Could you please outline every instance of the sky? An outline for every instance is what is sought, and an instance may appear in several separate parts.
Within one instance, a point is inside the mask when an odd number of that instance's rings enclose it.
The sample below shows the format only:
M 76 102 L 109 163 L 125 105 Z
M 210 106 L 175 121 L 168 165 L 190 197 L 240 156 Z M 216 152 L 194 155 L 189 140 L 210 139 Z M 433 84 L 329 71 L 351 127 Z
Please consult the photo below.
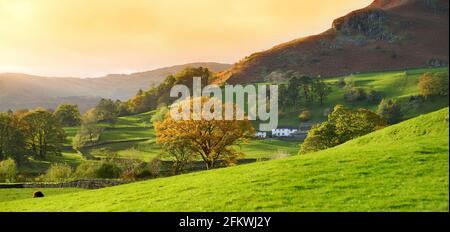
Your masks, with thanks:
M 352 11 L 369 5 L 373 0 L 188 0 L 6 0 L 0 0 L 0 72 L 15 72 L 46 76 L 96 77 L 112 73 L 130 73 L 192 62 L 215 62 L 234 63 L 248 55 L 268 49 L 278 44 L 302 37 L 319 33 L 329 29 L 333 20 Z

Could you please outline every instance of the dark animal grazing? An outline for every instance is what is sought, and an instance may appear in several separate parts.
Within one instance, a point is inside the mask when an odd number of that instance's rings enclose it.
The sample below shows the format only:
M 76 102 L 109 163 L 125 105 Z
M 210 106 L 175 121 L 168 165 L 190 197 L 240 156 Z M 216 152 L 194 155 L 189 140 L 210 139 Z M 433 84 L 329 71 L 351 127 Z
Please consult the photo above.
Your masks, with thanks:
M 41 191 L 37 191 L 33 193 L 33 198 L 39 198 L 44 197 L 44 195 Z

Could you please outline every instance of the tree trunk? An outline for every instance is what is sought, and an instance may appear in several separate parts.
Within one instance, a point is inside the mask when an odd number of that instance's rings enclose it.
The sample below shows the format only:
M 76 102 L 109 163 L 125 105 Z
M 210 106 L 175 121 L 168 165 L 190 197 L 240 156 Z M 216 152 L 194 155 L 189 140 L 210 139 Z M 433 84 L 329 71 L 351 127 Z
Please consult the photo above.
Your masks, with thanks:
M 205 161 L 206 169 L 209 170 L 213 169 L 214 168 L 214 164 L 215 164 L 214 160 L 207 160 L 209 161 Z

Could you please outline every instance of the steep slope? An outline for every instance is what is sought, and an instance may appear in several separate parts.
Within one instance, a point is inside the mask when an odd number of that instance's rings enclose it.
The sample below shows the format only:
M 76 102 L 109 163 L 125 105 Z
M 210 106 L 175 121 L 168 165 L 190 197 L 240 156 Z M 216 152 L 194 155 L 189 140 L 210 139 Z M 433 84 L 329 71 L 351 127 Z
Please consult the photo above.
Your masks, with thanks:
M 169 75 L 176 73 L 187 67 L 205 67 L 215 72 L 221 71 L 226 69 L 231 66 L 229 64 L 212 63 L 193 63 L 158 69 L 150 71 L 130 74 L 114 74 L 96 78 L 68 78 L 44 77 L 21 74 L 8 73 L 0 74 L 0 111 L 4 111 L 9 109 L 30 108 L 40 106 L 52 108 L 62 102 L 78 104 L 84 109 L 92 107 L 97 102 L 100 97 L 116 99 L 127 99 L 131 97 L 140 89 L 147 89 L 152 84 L 159 84 Z
M 274 161 L 264 162 L 210 171 L 201 172 L 141 182 L 97 190 L 48 197 L 41 199 L 30 199 L 4 202 L 0 203 L 0 211 L 448 211 L 449 198 L 449 142 L 448 107 L 439 111 L 418 117 L 373 133 L 331 149 L 311 154 Z
M 427 0 L 376 0 L 369 6 L 363 9 L 352 12 L 345 16 L 335 20 L 332 24 L 332 28 L 321 34 L 285 43 L 263 52 L 253 54 L 220 74 L 220 80 L 230 83 L 244 83 L 266 81 L 276 77 L 288 70 L 294 70 L 307 75 L 336 76 L 360 72 L 394 70 L 415 67 L 432 67 L 448 65 L 449 57 L 449 21 L 448 0 L 431 1 Z

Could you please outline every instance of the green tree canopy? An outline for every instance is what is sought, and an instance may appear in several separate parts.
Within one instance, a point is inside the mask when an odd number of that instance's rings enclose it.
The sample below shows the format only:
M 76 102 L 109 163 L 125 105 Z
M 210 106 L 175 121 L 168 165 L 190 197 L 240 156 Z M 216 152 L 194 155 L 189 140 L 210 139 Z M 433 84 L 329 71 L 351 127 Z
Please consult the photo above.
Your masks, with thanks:
M 41 159 L 45 158 L 47 154 L 51 153 L 56 154 L 60 154 L 62 146 L 64 142 L 65 138 L 65 133 L 62 126 L 52 113 L 43 109 L 37 109 L 26 113 L 22 116 L 22 120 L 25 122 L 24 126 L 25 130 L 26 146 L 31 152 L 35 158 Z
M 163 83 L 162 83 L 157 86 L 151 86 L 149 90 L 145 91 L 139 91 L 136 95 L 125 103 L 129 106 L 127 107 L 122 106 L 122 108 L 127 108 L 129 112 L 134 114 L 148 111 L 156 109 L 162 105 L 169 105 L 173 103 L 175 99 L 170 97 L 170 90 L 173 86 L 178 85 L 185 85 L 192 91 L 193 77 L 200 77 L 202 86 L 209 84 L 213 77 L 213 73 L 206 68 L 200 67 L 197 68 L 189 67 L 173 75 L 167 76 Z
M 326 83 L 320 78 L 317 78 L 314 82 L 313 80 L 313 85 L 312 90 L 313 88 L 313 94 L 316 95 L 321 106 L 323 103 L 326 98 L 332 91 L 332 87 Z
M 402 112 L 401 111 L 401 107 L 399 103 L 391 99 L 387 100 L 383 99 L 380 103 L 377 110 L 377 114 L 386 119 L 389 124 L 394 124 L 398 123 L 402 120 L 403 116 Z
M 302 154 L 332 147 L 382 128 L 387 125 L 384 119 L 372 111 L 365 109 L 356 109 L 356 110 L 347 108 L 341 105 L 336 105 L 332 113 L 328 116 L 328 120 L 314 127 L 309 132 L 307 137 L 301 146 L 300 153 Z
M 88 146 L 96 144 L 100 138 L 101 132 L 102 134 L 103 128 L 99 126 L 98 125 L 98 120 L 97 115 L 94 109 L 91 109 L 91 110 L 85 113 L 82 118 L 81 125 L 80 129 L 77 132 L 77 133 L 72 142 L 72 145 L 74 149 L 79 149 Z
M 75 126 L 80 125 L 81 120 L 81 116 L 77 105 L 66 104 L 62 104 L 57 107 L 57 108 L 54 113 L 54 115 L 59 122 L 64 126 Z
M 17 161 L 21 160 L 25 154 L 25 138 L 23 125 L 20 120 L 17 116 L 10 113 L 0 113 L 0 160 L 4 160 L 8 158 L 11 158 Z
M 119 111 L 119 107 L 118 106 L 113 100 L 109 99 L 101 99 L 95 108 L 95 113 L 97 114 L 97 118 L 100 122 L 101 121 L 115 122 L 117 119 Z

